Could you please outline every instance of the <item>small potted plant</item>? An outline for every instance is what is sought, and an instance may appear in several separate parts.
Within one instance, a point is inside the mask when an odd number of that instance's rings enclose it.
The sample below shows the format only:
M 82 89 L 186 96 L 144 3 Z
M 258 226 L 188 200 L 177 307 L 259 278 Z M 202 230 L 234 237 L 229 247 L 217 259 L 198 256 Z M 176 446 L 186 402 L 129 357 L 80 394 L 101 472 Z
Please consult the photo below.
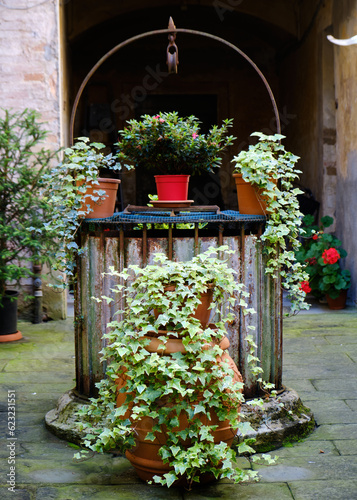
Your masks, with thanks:
M 52 269 L 65 273 L 65 279 L 62 274 L 58 276 L 58 283 L 51 286 L 58 288 L 64 288 L 74 275 L 75 263 L 75 258 L 80 251 L 76 238 L 77 230 L 84 218 L 105 218 L 113 215 L 115 206 L 117 191 L 120 180 L 113 178 L 100 178 L 101 170 L 120 170 L 121 166 L 111 154 L 105 155 L 101 151 L 106 147 L 100 143 L 90 143 L 89 139 L 81 136 L 71 148 L 65 149 L 63 161 L 52 168 L 47 174 L 43 176 L 44 184 L 42 195 L 49 205 L 51 216 L 50 220 L 44 224 L 44 232 L 58 235 L 59 247 L 52 255 Z
M 270 136 L 255 131 L 251 136 L 256 136 L 260 139 L 255 145 L 251 145 L 247 151 L 242 151 L 233 158 L 234 168 L 234 173 L 239 174 L 244 185 L 244 190 L 249 190 L 257 204 L 257 208 L 250 213 L 260 213 L 266 215 L 267 219 L 264 231 L 260 238 L 264 245 L 264 252 L 267 256 L 265 272 L 275 277 L 280 273 L 283 283 L 283 287 L 288 291 L 291 302 L 291 314 L 295 313 L 301 309 L 308 309 L 309 305 L 305 301 L 306 293 L 300 284 L 308 279 L 304 264 L 296 259 L 295 253 L 301 246 L 299 239 L 302 214 L 299 208 L 298 196 L 303 191 L 293 186 L 301 172 L 294 167 L 299 158 L 291 153 L 286 151 L 281 142 L 284 136 L 277 134 Z M 240 212 L 245 213 L 246 209 L 242 207 L 240 190 L 237 189 Z
M 245 301 L 247 294 L 225 262 L 218 258 L 218 253 L 228 249 L 222 247 L 211 249 L 187 262 L 171 262 L 162 254 L 156 254 L 154 263 L 142 268 L 132 266 L 118 274 L 113 268 L 109 274 L 111 279 L 121 279 L 123 283 L 112 290 L 127 299 L 122 321 L 113 321 L 109 324 L 111 331 L 104 336 L 108 344 L 103 350 L 103 358 L 107 363 L 106 378 L 98 384 L 99 396 L 80 411 L 82 427 L 87 433 L 83 445 L 97 452 L 113 450 L 124 451 L 142 479 L 166 485 L 183 484 L 189 488 L 195 482 L 227 477 L 238 481 L 253 477 L 255 473 L 234 468 L 232 464 L 236 453 L 230 448 L 239 429 L 243 435 L 250 427 L 249 422 L 239 422 L 243 386 L 241 376 L 226 350 L 229 344 L 224 326 L 225 322 L 234 319 L 226 306 L 239 299 L 244 314 L 250 312 Z M 210 285 L 213 286 L 212 312 L 215 316 L 215 323 L 203 327 L 194 314 L 203 294 Z M 242 441 L 238 446 L 238 452 L 255 452 Z M 169 283 L 175 283 L 175 290 L 164 290 Z M 111 302 L 114 298 L 102 297 L 94 300 Z M 160 312 L 157 316 L 153 314 L 154 307 Z
M 41 198 L 40 193 L 43 186 L 43 176 L 50 171 L 50 164 L 57 152 L 40 147 L 48 134 L 40 120 L 40 116 L 36 111 L 28 109 L 18 112 L 2 109 L 0 119 L 0 342 L 4 342 L 21 339 L 22 335 L 17 329 L 17 300 L 21 288 L 23 300 L 31 299 L 32 292 L 23 286 L 23 279 L 35 277 L 34 267 L 48 262 L 49 250 L 56 247 L 56 240 L 53 234 L 45 234 L 41 231 L 44 222 L 49 219 L 49 202 L 45 199 Z
M 306 270 L 308 274 L 308 279 L 303 285 L 306 291 L 312 293 L 316 298 L 321 299 L 326 297 L 327 302 L 330 309 L 341 309 L 345 307 L 347 296 L 347 291 L 350 287 L 351 281 L 351 275 L 350 271 L 346 269 L 342 269 L 340 265 L 341 259 L 347 257 L 347 253 L 342 247 L 342 242 L 331 233 L 326 233 L 325 229 L 329 227 L 333 224 L 333 218 L 328 216 L 321 218 L 320 226 L 314 224 L 314 217 L 311 215 L 306 215 L 303 219 L 303 232 L 302 237 L 304 242 L 300 250 L 295 254 L 298 261 L 307 265 Z
M 234 137 L 228 134 L 228 130 L 232 125 L 232 119 L 225 119 L 221 127 L 214 125 L 207 134 L 200 133 L 199 120 L 193 115 L 183 118 L 178 116 L 177 112 L 160 113 L 154 116 L 144 115 L 140 121 L 133 119 L 128 121 L 127 127 L 119 131 L 119 158 L 133 163 L 135 167 L 146 169 L 154 173 L 157 187 L 158 202 L 182 200 L 187 201 L 189 178 L 191 174 L 199 173 L 205 171 L 211 172 L 222 163 L 220 154 L 233 143 Z

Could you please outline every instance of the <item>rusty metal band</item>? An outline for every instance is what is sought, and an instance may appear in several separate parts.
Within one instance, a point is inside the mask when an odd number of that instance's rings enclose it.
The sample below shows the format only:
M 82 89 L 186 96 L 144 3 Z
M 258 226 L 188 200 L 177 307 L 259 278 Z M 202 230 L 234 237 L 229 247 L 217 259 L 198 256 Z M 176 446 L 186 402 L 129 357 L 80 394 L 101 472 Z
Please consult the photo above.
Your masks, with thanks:
M 173 29 L 165 29 L 155 30 L 139 34 L 120 43 L 107 52 L 92 68 L 83 80 L 75 98 L 71 113 L 69 136 L 71 140 L 73 144 L 74 123 L 78 105 L 84 89 L 92 76 L 103 63 L 114 54 L 124 47 L 134 42 L 149 36 L 173 33 Z M 242 56 L 254 69 L 256 71 L 263 82 L 269 95 L 273 108 L 277 125 L 277 133 L 281 133 L 280 117 L 274 95 L 270 86 L 264 75 L 255 63 L 243 51 L 233 44 L 222 38 L 212 34 L 195 30 L 179 28 L 175 28 L 174 33 L 183 33 L 206 37 L 214 40 L 227 46 Z

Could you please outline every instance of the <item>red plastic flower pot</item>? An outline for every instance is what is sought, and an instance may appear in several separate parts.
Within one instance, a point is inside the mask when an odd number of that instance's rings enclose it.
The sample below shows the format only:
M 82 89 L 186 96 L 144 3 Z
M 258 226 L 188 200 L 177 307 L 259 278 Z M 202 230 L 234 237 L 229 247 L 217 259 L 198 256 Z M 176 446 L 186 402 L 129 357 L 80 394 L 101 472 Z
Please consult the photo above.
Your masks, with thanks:
M 188 197 L 188 188 L 190 175 L 156 175 L 155 178 L 157 188 L 157 192 L 159 201 L 186 201 Z

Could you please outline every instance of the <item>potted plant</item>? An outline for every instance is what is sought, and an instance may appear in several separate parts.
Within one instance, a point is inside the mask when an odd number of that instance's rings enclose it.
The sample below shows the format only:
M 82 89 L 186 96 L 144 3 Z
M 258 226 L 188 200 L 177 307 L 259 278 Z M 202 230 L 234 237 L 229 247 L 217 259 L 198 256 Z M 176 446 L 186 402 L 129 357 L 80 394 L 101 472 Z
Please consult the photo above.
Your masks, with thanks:
M 233 316 L 226 307 L 238 299 L 244 313 L 249 313 L 245 300 L 247 294 L 224 260 L 218 259 L 218 253 L 226 251 L 227 246 L 215 249 L 211 248 L 188 262 L 171 262 L 162 254 L 155 254 L 154 263 L 142 268 L 132 266 L 120 273 L 112 269 L 109 276 L 123 281 L 112 290 L 127 299 L 122 320 L 110 322 L 110 332 L 104 336 L 108 344 L 103 350 L 103 359 L 107 363 L 106 378 L 98 384 L 99 396 L 81 410 L 81 426 L 87 433 L 83 446 L 98 452 L 113 450 L 124 451 L 141 478 L 168 486 L 175 484 L 184 484 L 190 488 L 192 483 L 227 477 L 238 481 L 253 477 L 256 473 L 233 468 L 235 453 L 230 447 L 239 429 L 243 435 L 250 427 L 249 422 L 239 422 L 243 386 L 240 374 L 226 351 L 229 344 L 224 326 Z M 194 314 L 202 296 L 211 284 L 213 288 L 212 313 L 216 322 L 204 328 Z M 255 451 L 242 441 L 237 450 L 242 453 Z M 175 282 L 175 290 L 165 291 L 166 286 Z M 112 302 L 113 298 L 103 297 L 94 300 Z M 153 313 L 154 307 L 160 312 L 156 317 Z
M 54 235 L 41 233 L 41 229 L 48 216 L 49 206 L 48 202 L 40 196 L 42 185 L 43 175 L 50 170 L 50 163 L 56 153 L 40 146 L 45 139 L 47 134 L 39 120 L 39 114 L 32 110 L 26 109 L 20 113 L 2 109 L 0 119 L 0 341 L 19 340 L 22 334 L 17 330 L 17 300 L 22 279 L 34 277 L 33 266 L 48 262 L 48 250 L 56 246 Z M 25 291 L 23 298 L 28 300 L 31 295 Z
M 346 269 L 342 269 L 340 265 L 341 259 L 347 257 L 347 253 L 342 247 L 342 242 L 331 233 L 326 233 L 325 229 L 329 227 L 333 224 L 333 218 L 328 216 L 321 218 L 320 226 L 314 224 L 314 217 L 311 215 L 306 215 L 303 219 L 303 232 L 302 237 L 304 242 L 300 250 L 296 252 L 296 257 L 298 261 L 307 265 L 306 270 L 309 279 L 304 283 L 305 290 L 312 293 L 316 298 L 320 299 L 326 297 L 327 302 L 330 309 L 342 309 L 346 306 L 347 291 L 350 287 L 351 281 L 351 275 L 350 271 Z
M 191 174 L 200 173 L 204 171 L 212 172 L 221 162 L 220 154 L 233 143 L 234 137 L 228 134 L 228 128 L 232 126 L 232 119 L 225 119 L 221 127 L 214 125 L 207 134 L 200 133 L 199 121 L 195 116 L 179 117 L 177 112 L 160 113 L 154 116 L 144 115 L 139 121 L 134 119 L 128 121 L 127 127 L 119 131 L 119 139 L 118 144 L 120 151 L 119 158 L 133 163 L 137 167 L 149 170 L 155 174 L 155 178 L 159 202 L 172 201 L 187 201 L 189 178 Z
M 265 272 L 275 277 L 279 274 L 283 280 L 283 286 L 288 292 L 291 302 L 291 314 L 295 313 L 301 309 L 308 309 L 309 305 L 305 302 L 306 294 L 300 284 L 308 279 L 304 264 L 297 260 L 294 252 L 301 248 L 299 238 L 302 214 L 299 208 L 297 196 L 303 192 L 294 186 L 300 172 L 295 167 L 298 157 L 287 151 L 281 143 L 284 136 L 277 134 L 268 136 L 257 131 L 251 135 L 260 138 L 255 145 L 250 145 L 248 151 L 242 151 L 233 158 L 234 168 L 234 173 L 241 175 L 244 182 L 249 184 L 250 189 L 257 191 L 258 206 L 267 217 L 265 228 L 259 240 L 264 243 L 264 252 L 267 256 Z M 241 213 L 240 193 L 238 190 L 238 202 Z
M 51 286 L 60 289 L 66 287 L 69 281 L 74 278 L 75 258 L 81 251 L 76 240 L 77 231 L 83 219 L 88 218 L 103 218 L 112 216 L 114 212 L 117 191 L 120 180 L 111 178 L 100 178 L 101 171 L 110 169 L 116 171 L 120 170 L 121 166 L 111 154 L 104 155 L 102 151 L 105 147 L 102 143 L 91 143 L 87 137 L 80 137 L 72 147 L 65 149 L 63 161 L 53 167 L 47 174 L 43 176 L 44 184 L 42 195 L 50 207 L 51 219 L 44 224 L 43 232 L 56 234 L 59 240 L 59 249 L 52 253 L 52 269 L 65 273 L 65 279 L 62 274 L 58 276 L 58 283 Z

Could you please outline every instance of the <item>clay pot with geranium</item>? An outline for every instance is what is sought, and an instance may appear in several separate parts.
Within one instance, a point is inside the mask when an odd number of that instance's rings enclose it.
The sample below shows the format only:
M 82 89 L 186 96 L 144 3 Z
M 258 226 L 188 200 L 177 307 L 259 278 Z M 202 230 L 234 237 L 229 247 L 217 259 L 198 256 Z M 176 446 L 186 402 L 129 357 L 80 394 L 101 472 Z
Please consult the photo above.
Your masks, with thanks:
M 320 226 L 314 224 L 314 218 L 310 215 L 306 215 L 303 220 L 303 228 L 305 232 L 303 235 L 304 242 L 300 250 L 295 254 L 298 261 L 307 265 L 306 270 L 309 276 L 309 280 L 301 283 L 301 289 L 307 293 L 312 293 L 316 298 L 320 299 L 326 297 L 328 304 L 331 309 L 340 309 L 346 306 L 347 291 L 350 287 L 351 277 L 350 271 L 341 267 L 341 260 L 347 256 L 347 252 L 341 247 L 342 243 L 337 237 L 330 233 L 325 232 L 325 229 L 329 227 L 333 224 L 333 218 L 328 216 L 323 217 L 320 222 Z M 337 305 L 334 301 L 338 300 Z
M 221 163 L 221 154 L 233 143 L 234 137 L 228 134 L 228 130 L 232 125 L 232 119 L 225 119 L 221 126 L 214 125 L 207 134 L 200 133 L 200 121 L 194 116 L 180 117 L 177 112 L 161 112 L 155 116 L 143 115 L 140 120 L 133 119 L 128 121 L 126 127 L 119 131 L 119 140 L 117 144 L 119 148 L 118 158 L 122 161 L 132 163 L 136 169 L 147 170 L 154 174 L 156 183 L 159 203 L 164 201 L 186 201 L 188 196 L 188 186 L 190 175 L 205 172 L 213 172 Z M 171 182 L 168 186 L 167 181 Z

